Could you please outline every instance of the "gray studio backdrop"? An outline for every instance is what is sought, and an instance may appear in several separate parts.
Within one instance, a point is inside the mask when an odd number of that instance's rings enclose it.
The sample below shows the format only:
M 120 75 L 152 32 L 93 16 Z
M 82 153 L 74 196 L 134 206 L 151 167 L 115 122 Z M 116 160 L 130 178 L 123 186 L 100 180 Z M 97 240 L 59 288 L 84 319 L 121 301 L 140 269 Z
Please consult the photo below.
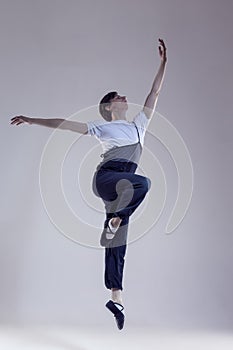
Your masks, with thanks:
M 0 0 L 0 13 L 1 139 L 1 214 L 0 273 L 1 277 L 0 298 L 0 323 L 84 324 L 103 325 L 110 321 L 103 305 L 110 297 L 103 284 L 103 250 L 80 245 L 67 238 L 54 226 L 46 212 L 41 196 L 39 184 L 40 161 L 45 145 L 54 130 L 34 125 L 10 126 L 10 117 L 21 114 L 34 117 L 65 118 L 85 108 L 96 105 L 107 91 L 116 90 L 126 95 L 130 103 L 143 104 L 159 64 L 157 38 L 164 38 L 168 48 L 168 62 L 164 83 L 156 109 L 180 132 L 190 153 L 194 174 L 194 184 L 192 200 L 184 220 L 172 234 L 166 236 L 165 227 L 175 202 L 178 183 L 175 165 L 167 150 L 159 141 L 151 143 L 150 137 L 146 137 L 145 146 L 149 147 L 162 166 L 167 181 L 167 197 L 164 210 L 157 223 L 144 237 L 129 245 L 126 260 L 124 286 L 124 300 L 129 324 L 142 326 L 232 329 L 233 324 L 232 281 L 232 154 L 232 68 L 233 56 L 232 41 L 233 1 L 190 0 L 100 1 L 58 0 Z M 66 169 L 66 190 L 75 210 L 79 211 L 76 168 L 79 161 L 79 148 L 77 143 L 72 149 Z M 77 225 L 77 231 L 85 227 L 85 235 L 100 234 L 100 227 L 93 231 L 93 225 L 104 222 L 99 210 L 91 212 L 90 225 Z M 89 136 L 81 144 L 82 152 L 98 145 L 97 140 Z M 149 195 L 143 212 L 156 206 L 157 197 Z M 89 215 L 90 206 L 82 207 L 84 217 Z M 101 202 L 93 196 L 96 205 L 101 209 Z M 91 114 L 90 119 L 100 118 L 96 108 L 96 117 Z M 146 216 L 142 212 L 139 217 L 142 223 Z M 88 197 L 92 189 L 87 187 Z

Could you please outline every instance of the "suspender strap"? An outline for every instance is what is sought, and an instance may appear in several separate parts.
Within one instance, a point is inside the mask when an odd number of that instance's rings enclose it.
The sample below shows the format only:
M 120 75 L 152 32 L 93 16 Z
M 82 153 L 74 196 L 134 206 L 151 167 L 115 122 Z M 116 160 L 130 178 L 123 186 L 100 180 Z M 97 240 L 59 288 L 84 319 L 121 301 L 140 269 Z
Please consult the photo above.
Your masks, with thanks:
M 132 123 L 135 125 L 137 131 L 139 143 L 140 143 L 140 138 L 138 129 L 135 122 Z

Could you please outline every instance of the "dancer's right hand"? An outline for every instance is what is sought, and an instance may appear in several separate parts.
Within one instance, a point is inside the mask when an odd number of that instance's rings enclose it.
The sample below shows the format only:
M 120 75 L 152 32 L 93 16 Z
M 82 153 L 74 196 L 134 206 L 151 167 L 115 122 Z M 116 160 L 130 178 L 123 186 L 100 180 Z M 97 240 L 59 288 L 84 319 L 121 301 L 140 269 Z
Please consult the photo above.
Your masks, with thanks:
M 28 117 L 24 116 L 16 116 L 12 118 L 11 119 L 11 123 L 12 125 L 16 124 L 14 125 L 19 125 L 23 123 L 33 124 L 32 123 L 32 119 Z

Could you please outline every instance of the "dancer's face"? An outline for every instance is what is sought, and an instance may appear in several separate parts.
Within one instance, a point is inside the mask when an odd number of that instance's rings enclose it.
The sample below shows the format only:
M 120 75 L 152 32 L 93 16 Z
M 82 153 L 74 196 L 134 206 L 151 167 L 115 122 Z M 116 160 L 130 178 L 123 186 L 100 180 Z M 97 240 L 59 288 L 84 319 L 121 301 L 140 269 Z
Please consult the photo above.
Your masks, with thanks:
M 111 100 L 110 110 L 111 109 L 112 111 L 117 110 L 127 110 L 128 108 L 128 106 L 126 96 L 122 96 L 118 94 Z

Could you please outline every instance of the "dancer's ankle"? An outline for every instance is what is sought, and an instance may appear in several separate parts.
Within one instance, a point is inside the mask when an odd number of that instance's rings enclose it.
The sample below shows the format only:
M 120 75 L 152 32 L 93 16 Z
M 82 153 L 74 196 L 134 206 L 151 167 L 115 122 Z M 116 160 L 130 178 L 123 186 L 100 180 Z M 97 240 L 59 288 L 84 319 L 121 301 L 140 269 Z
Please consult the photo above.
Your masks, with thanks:
M 111 224 L 114 228 L 118 228 L 120 226 L 122 219 L 119 217 L 113 217 L 111 220 Z
M 112 301 L 122 305 L 123 304 L 122 297 L 122 291 L 120 289 L 112 288 Z

